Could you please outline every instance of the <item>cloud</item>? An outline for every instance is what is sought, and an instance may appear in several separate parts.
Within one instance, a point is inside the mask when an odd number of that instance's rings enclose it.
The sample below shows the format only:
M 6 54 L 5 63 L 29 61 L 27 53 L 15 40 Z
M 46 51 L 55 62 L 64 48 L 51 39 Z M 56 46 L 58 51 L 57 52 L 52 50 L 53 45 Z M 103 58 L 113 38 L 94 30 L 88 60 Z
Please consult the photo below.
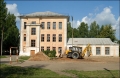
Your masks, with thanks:
M 15 4 L 8 4 L 5 6 L 9 9 L 8 10 L 10 13 L 15 15 L 16 17 L 16 21 L 20 21 L 20 20 L 17 16 L 21 15 L 20 14 L 18 11 L 17 6 L 17 4 L 13 3 Z
M 101 26 L 102 25 L 111 24 L 112 25 L 115 30 L 116 28 L 116 35 L 118 39 L 119 35 L 119 27 L 120 19 L 120 15 L 117 20 L 116 18 L 115 20 L 115 15 L 113 14 L 111 10 L 112 8 L 110 5 L 109 7 L 105 7 L 101 12 L 97 13 L 89 13 L 88 16 L 84 16 L 81 20 L 75 21 L 78 22 L 81 23 L 79 22 L 84 22 L 88 24 L 89 25 L 94 21 L 98 22 L 96 23 L 99 24 Z M 100 10 L 99 9 L 98 6 L 95 10 L 96 11 Z M 78 26 L 80 25 L 76 25 L 76 29 Z M 75 23 L 77 24 L 79 23 Z

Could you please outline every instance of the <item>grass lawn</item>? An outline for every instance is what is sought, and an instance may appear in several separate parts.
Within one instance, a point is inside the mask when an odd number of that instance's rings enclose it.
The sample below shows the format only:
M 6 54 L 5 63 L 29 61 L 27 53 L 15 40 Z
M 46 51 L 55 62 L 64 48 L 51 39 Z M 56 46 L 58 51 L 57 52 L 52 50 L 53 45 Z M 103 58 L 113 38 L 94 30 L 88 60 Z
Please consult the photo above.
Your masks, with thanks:
M 24 61 L 29 59 L 31 57 L 29 56 L 20 56 L 19 58 L 19 62 L 24 62 Z
M 1 56 L 0 54 L 0 58 L 7 58 L 7 57 L 3 55 Z
M 71 78 L 63 75 L 60 75 L 52 71 L 47 69 L 37 68 L 30 67 L 26 67 L 12 66 L 4 64 L 1 64 L 0 69 L 0 74 L 1 76 L 0 77 L 3 78 L 49 78 L 47 77 L 54 78 Z
M 120 77 L 119 74 L 119 70 L 112 70 L 108 71 L 104 70 L 90 71 L 83 71 L 69 70 L 66 70 L 62 71 L 70 74 L 71 73 L 76 75 L 80 78 L 119 78 Z

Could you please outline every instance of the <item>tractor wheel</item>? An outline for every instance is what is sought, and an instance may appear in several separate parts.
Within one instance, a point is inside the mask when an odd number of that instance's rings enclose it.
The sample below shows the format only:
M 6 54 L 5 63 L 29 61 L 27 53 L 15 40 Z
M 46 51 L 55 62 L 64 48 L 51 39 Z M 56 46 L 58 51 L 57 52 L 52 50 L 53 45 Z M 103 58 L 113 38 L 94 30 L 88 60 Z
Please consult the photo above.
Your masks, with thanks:
M 74 59 L 78 59 L 79 57 L 79 53 L 77 52 L 73 52 L 72 55 L 73 60 Z

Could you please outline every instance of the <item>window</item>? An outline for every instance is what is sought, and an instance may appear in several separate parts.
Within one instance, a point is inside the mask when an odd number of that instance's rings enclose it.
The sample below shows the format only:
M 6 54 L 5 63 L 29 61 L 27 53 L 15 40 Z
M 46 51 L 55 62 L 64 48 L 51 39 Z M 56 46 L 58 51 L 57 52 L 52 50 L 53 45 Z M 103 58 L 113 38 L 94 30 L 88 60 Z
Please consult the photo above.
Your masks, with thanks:
M 53 22 L 53 29 L 56 29 L 56 22 Z
M 56 34 L 53 34 L 53 42 L 56 42 Z
M 24 41 L 26 41 L 26 34 L 24 34 Z
M 45 24 L 46 23 L 42 22 L 42 29 L 45 29 Z
M 53 47 L 53 50 L 56 51 L 56 47 Z
M 110 51 L 110 48 L 109 47 L 105 47 L 105 54 L 108 55 L 109 55 Z
M 59 22 L 59 29 L 62 29 L 62 22 Z
M 31 28 L 31 35 L 36 35 L 36 28 Z
M 24 37 L 24 41 L 26 41 L 26 37 Z
M 36 21 L 32 21 L 31 24 L 36 24 Z
M 48 48 L 46 49 L 50 51 L 50 47 L 46 47 Z
M 62 34 L 59 34 L 59 42 L 62 42 Z
M 47 29 L 50 29 L 50 22 L 47 22 Z
M 24 22 L 24 29 L 26 29 L 26 22 Z
M 100 55 L 100 47 L 96 47 L 96 55 Z
M 42 45 L 41 47 L 41 51 L 44 51 L 44 47 Z
M 72 50 L 72 47 L 69 47 L 69 50 Z
M 47 34 L 47 42 L 50 42 L 50 34 Z
M 62 47 L 58 47 L 58 52 L 61 53 L 62 51 Z
M 41 34 L 41 42 L 44 42 L 44 34 Z
M 31 40 L 31 47 L 35 47 L 35 40 Z

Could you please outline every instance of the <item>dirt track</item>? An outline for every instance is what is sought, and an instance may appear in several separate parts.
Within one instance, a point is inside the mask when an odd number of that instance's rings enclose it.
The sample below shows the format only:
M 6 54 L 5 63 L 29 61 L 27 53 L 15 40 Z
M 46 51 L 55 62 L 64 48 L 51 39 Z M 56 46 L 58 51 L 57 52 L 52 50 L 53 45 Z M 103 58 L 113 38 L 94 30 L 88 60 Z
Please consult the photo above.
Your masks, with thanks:
M 100 70 L 104 70 L 104 68 L 108 69 L 109 70 L 119 70 L 119 57 L 88 57 L 90 58 L 86 57 L 83 59 L 76 59 L 64 58 L 60 58 L 52 60 L 44 61 L 26 61 L 22 63 L 17 63 L 15 62 L 10 65 L 12 65 L 16 66 L 29 67 L 35 67 L 49 69 L 60 74 L 62 74 L 70 76 L 70 74 L 67 74 L 60 71 L 65 70 L 77 70 L 81 71 L 79 70 L 87 71 Z M 1 62 L 3 62 L 3 61 L 8 64 L 9 64 L 9 58 L 8 58 L 1 59 Z M 73 76 L 71 77 L 76 77 L 74 76 Z

